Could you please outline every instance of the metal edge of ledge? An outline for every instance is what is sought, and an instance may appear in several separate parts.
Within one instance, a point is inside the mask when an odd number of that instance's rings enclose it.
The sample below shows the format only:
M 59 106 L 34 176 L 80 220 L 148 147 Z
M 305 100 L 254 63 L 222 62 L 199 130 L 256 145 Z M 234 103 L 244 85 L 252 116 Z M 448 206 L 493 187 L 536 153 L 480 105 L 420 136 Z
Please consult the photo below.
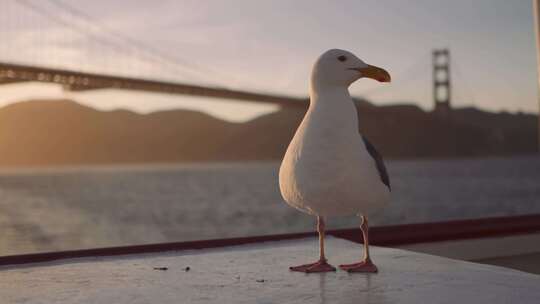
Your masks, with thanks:
M 373 245 L 384 246 L 393 246 L 409 244 L 492 237 L 507 236 L 540 232 L 540 214 L 498 217 L 412 224 L 374 227 L 370 229 L 370 237 Z M 299 233 L 219 239 L 126 246 L 75 250 L 4 256 L 0 257 L 0 266 L 45 262 L 74 258 L 111 256 L 199 249 L 215 248 L 274 241 L 290 240 L 316 236 L 316 232 Z M 327 231 L 328 235 L 359 243 L 363 242 L 360 230 L 356 229 L 344 229 Z

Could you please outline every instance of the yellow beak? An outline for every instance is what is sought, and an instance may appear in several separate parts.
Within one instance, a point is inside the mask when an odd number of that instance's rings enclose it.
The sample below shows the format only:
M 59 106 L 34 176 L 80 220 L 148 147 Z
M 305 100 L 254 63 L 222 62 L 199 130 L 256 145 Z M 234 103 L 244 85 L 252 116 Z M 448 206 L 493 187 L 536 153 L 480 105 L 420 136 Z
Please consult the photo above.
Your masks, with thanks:
M 357 69 L 360 73 L 361 71 L 362 76 L 370 78 L 376 80 L 380 82 L 389 82 L 391 81 L 391 77 L 389 73 L 385 70 L 381 68 L 371 65 L 366 66 L 368 67 L 363 68 L 359 68 Z

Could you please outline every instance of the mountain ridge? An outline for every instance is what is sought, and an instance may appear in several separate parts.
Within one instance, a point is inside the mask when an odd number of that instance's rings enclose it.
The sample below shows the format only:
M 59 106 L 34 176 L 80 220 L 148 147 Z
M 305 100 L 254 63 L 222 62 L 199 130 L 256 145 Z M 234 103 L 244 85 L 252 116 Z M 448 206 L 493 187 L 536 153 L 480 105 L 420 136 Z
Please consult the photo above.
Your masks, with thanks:
M 126 163 L 215 161 L 280 160 L 305 112 L 304 108 L 282 108 L 275 112 L 260 116 L 243 123 L 228 122 L 198 111 L 177 109 L 141 114 L 125 109 L 102 111 L 68 100 L 30 100 L 7 105 L 0 109 L 0 166 L 39 166 Z M 435 113 L 424 111 L 415 105 L 401 104 L 386 106 L 376 106 L 364 100 L 356 100 L 359 116 L 359 127 L 386 158 L 425 158 L 524 154 L 536 152 L 537 116 L 529 114 L 492 113 L 473 108 L 454 109 L 450 119 L 444 119 Z

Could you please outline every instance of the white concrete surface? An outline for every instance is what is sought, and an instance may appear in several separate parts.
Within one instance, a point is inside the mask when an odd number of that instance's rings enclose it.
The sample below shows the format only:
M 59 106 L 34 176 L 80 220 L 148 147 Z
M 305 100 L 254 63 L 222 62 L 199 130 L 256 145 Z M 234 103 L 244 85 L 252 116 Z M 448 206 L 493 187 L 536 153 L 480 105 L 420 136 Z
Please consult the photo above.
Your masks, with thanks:
M 58 262 L 20 267 L 10 266 L 0 268 L 0 303 L 262 303 L 491 303 L 540 303 L 540 276 L 503 268 L 454 260 L 396 249 L 372 248 L 373 257 L 380 270 L 379 274 L 349 274 L 339 270 L 335 273 L 309 274 L 290 272 L 287 266 L 314 261 L 317 253 L 317 239 L 307 239 L 298 241 L 272 242 L 257 245 L 241 246 L 218 249 L 116 257 L 66 260 Z M 329 261 L 335 265 L 357 261 L 361 254 L 361 247 L 354 243 L 329 237 L 327 243 Z M 168 270 L 154 270 L 154 267 L 168 267 Z

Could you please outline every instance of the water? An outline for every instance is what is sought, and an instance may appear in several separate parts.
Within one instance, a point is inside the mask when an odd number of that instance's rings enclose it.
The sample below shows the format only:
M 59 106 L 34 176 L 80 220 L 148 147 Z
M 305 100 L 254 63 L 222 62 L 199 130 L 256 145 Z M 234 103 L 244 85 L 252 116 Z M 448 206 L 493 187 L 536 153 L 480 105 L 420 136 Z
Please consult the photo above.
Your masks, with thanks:
M 0 170 L 0 255 L 110 246 L 296 232 L 313 230 L 314 219 L 286 206 L 282 201 L 277 186 L 277 162 L 242 164 L 237 163 L 221 164 L 173 165 L 116 167 L 92 167 L 28 170 Z M 455 160 L 393 161 L 387 163 L 392 182 L 393 196 L 391 205 L 370 220 L 373 225 L 382 225 L 494 216 L 540 213 L 540 157 L 532 157 Z M 329 219 L 330 228 L 352 227 L 359 225 L 355 217 Z

